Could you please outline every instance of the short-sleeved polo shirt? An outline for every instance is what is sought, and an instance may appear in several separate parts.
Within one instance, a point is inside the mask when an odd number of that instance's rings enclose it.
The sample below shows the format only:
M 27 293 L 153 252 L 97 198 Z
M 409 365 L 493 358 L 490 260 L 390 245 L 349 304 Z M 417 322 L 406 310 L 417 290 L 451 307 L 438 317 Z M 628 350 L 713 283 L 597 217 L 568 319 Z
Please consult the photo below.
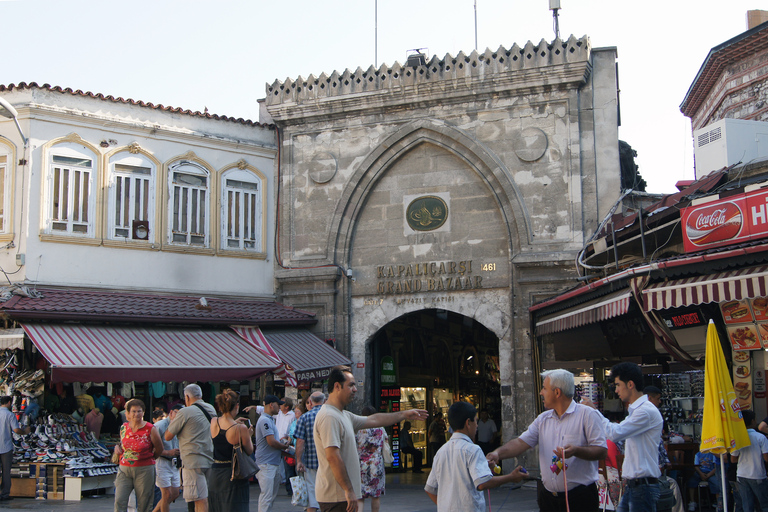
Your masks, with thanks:
M 255 460 L 257 464 L 261 464 L 280 465 L 282 450 L 270 446 L 267 440 L 267 436 L 272 436 L 277 441 L 279 441 L 277 430 L 274 417 L 264 413 L 260 417 L 256 425 L 255 432 Z
M 316 416 L 314 428 L 314 437 L 319 464 L 315 488 L 317 501 L 323 503 L 333 503 L 346 501 L 344 490 L 336 481 L 326 456 L 325 449 L 329 447 L 339 447 L 339 453 L 348 475 L 355 494 L 358 499 L 362 499 L 361 488 L 361 472 L 355 432 L 364 427 L 367 418 L 353 414 L 348 411 L 342 411 L 327 402 Z

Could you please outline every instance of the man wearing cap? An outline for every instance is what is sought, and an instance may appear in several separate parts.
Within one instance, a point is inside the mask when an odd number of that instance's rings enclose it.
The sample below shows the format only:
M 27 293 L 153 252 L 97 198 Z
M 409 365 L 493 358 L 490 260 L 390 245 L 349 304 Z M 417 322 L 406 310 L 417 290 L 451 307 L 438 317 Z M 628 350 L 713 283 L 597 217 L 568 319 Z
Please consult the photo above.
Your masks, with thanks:
M 270 512 L 279 489 L 281 478 L 279 469 L 283 451 L 288 449 L 289 445 L 280 441 L 278 435 L 274 417 L 279 411 L 279 406 L 285 403 L 273 395 L 266 395 L 264 402 L 264 409 L 256 425 L 255 432 L 255 460 L 259 468 L 257 475 L 260 489 L 258 512 Z

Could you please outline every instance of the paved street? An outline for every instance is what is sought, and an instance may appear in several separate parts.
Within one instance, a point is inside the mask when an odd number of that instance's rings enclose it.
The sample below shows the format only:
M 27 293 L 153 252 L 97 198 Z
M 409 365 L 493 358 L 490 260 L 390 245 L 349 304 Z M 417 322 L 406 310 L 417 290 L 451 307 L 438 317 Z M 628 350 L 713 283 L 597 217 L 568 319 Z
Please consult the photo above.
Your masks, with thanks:
M 381 499 L 381 511 L 414 512 L 433 512 L 437 509 L 422 490 L 429 470 L 419 475 L 408 473 L 387 475 L 386 495 Z M 108 512 L 114 509 L 113 495 L 101 495 L 94 497 L 87 497 L 79 502 L 53 501 L 39 501 L 27 498 L 16 498 L 8 502 L 0 502 L 0 509 L 60 512 L 80 511 L 87 512 Z M 504 487 L 491 490 L 491 500 L 492 512 L 532 512 L 538 510 L 536 503 L 535 482 L 529 482 L 520 488 Z M 276 501 L 272 512 L 296 512 L 300 509 L 291 505 L 289 496 L 282 494 Z M 251 511 L 256 512 L 258 508 L 258 484 L 251 484 Z M 171 508 L 171 512 L 185 512 L 187 506 L 179 499 Z

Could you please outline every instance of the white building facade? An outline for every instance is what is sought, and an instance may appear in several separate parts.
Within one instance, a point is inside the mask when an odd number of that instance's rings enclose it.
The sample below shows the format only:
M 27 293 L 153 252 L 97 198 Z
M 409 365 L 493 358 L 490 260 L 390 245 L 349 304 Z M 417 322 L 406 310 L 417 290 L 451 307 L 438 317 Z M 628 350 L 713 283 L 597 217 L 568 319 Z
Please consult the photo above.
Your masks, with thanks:
M 0 175 L 2 179 L 2 228 L 0 232 L 0 265 L 9 283 L 189 294 L 216 294 L 242 297 L 273 298 L 274 278 L 270 240 L 274 237 L 273 179 L 276 150 L 274 129 L 257 123 L 46 86 L 22 85 L 0 87 L 0 95 L 17 110 L 21 130 L 28 139 L 27 147 L 12 120 L 0 116 Z

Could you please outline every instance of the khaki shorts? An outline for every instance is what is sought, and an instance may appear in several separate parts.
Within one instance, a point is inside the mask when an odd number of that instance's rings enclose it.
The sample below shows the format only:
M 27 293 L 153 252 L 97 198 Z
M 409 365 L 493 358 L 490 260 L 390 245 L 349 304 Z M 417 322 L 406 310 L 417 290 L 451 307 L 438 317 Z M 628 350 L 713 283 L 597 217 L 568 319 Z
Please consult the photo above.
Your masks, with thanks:
M 176 488 L 180 487 L 180 472 L 178 468 L 176 468 L 174 462 L 163 458 L 158 458 L 156 462 L 156 485 L 160 488 L 168 488 L 172 487 Z
M 182 468 L 182 475 L 183 495 L 186 502 L 193 502 L 208 498 L 208 488 L 207 481 L 209 469 L 191 468 Z

